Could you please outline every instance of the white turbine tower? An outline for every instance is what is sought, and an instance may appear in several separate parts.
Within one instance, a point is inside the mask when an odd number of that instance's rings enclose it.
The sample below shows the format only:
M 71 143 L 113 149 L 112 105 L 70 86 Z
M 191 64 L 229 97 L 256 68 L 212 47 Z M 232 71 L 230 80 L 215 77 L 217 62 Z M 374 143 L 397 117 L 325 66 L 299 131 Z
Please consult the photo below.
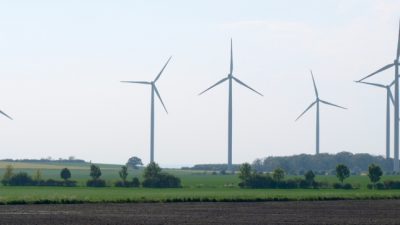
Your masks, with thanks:
M 150 135 L 150 162 L 154 162 L 154 116 L 155 112 L 154 107 L 154 95 L 156 94 L 167 114 L 168 112 L 164 104 L 157 88 L 155 84 L 162 74 L 169 62 L 172 57 L 170 57 L 167 61 L 166 63 L 159 73 L 153 81 L 122 81 L 120 82 L 129 83 L 141 84 L 150 85 L 151 87 L 151 111 L 150 116 L 151 120 Z
M 394 118 L 399 118 L 400 114 L 400 110 L 399 107 L 400 103 L 399 94 L 399 69 L 400 47 L 400 23 L 399 26 L 399 31 L 398 38 L 397 53 L 396 57 L 393 63 L 389 64 L 385 66 L 373 73 L 365 77 L 358 81 L 360 82 L 379 73 L 388 69 L 392 67 L 395 67 L 394 88 Z M 393 166 L 394 166 L 393 170 L 398 173 L 400 169 L 399 164 L 399 130 L 400 126 L 399 121 L 398 119 L 394 119 L 394 162 Z
M 360 81 L 362 82 L 359 82 L 357 80 L 357 83 L 361 83 L 377 87 L 386 89 L 386 134 L 386 159 L 390 159 L 390 134 L 391 136 L 390 128 L 391 128 L 390 124 L 391 108 L 391 104 L 394 104 L 394 99 L 391 91 L 391 87 L 394 83 L 394 81 L 389 85 L 385 85 L 374 83 Z
M 232 44 L 232 40 L 231 38 L 230 61 L 230 71 L 228 75 L 224 78 L 204 91 L 199 94 L 200 95 L 201 95 L 209 90 L 222 83 L 228 80 L 229 89 L 228 90 L 229 94 L 228 101 L 228 167 L 228 171 L 232 171 L 232 129 L 233 131 L 232 124 L 233 126 L 232 119 L 232 109 L 233 105 L 232 92 L 232 86 L 233 80 L 245 87 L 262 96 L 264 96 L 237 78 L 233 76 L 233 55 Z
M 344 109 L 347 109 L 343 107 L 336 105 L 320 99 L 314 77 L 312 71 L 310 71 L 311 73 L 313 83 L 316 97 L 316 99 L 304 112 L 300 114 L 296 120 L 296 121 L 300 119 L 305 113 L 315 105 L 316 105 L 316 154 L 318 155 L 320 152 L 320 103 Z

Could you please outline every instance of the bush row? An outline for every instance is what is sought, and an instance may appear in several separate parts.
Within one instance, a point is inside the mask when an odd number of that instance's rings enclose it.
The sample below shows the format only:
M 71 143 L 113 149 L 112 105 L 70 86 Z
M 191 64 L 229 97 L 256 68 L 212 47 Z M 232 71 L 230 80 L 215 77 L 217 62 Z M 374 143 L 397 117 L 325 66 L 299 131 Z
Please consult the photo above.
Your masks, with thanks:
M 76 181 L 68 180 L 60 181 L 51 179 L 45 180 L 33 180 L 28 174 L 24 172 L 21 172 L 14 175 L 13 175 L 8 179 L 4 179 L 0 182 L 5 186 L 62 186 L 73 187 L 77 186 L 77 182 Z

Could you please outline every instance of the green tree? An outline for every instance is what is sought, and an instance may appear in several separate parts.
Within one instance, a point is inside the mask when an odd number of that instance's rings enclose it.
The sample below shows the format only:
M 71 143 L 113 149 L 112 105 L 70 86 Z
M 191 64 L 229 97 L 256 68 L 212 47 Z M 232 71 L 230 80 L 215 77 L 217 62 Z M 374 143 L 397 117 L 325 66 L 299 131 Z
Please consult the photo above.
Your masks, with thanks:
M 129 157 L 127 164 L 126 162 L 126 166 L 131 167 L 134 169 L 138 169 L 140 165 L 141 167 L 143 164 L 141 159 L 135 156 L 134 156 L 130 158 Z
M 157 163 L 153 162 L 152 162 L 148 164 L 144 170 L 144 172 L 143 176 L 145 179 L 157 177 L 157 174 L 158 176 L 161 172 L 161 169 Z
M 381 169 L 378 165 L 372 164 L 370 166 L 369 164 L 368 171 L 368 176 L 371 182 L 374 183 L 374 187 L 375 185 L 380 179 L 383 174 L 382 170 Z
M 100 168 L 97 166 L 93 164 L 91 164 L 90 171 L 90 176 L 94 179 L 92 180 L 96 180 L 99 179 L 99 178 L 102 174 Z
M 38 182 L 42 180 L 42 174 L 40 169 L 37 169 L 35 174 L 33 178 L 34 181 Z
M 304 175 L 306 182 L 310 185 L 314 183 L 315 175 L 313 171 L 312 170 L 308 170 L 310 171 L 307 171 Z
M 337 178 L 341 181 L 342 184 L 344 180 L 350 176 L 350 172 L 349 168 L 346 165 L 342 164 L 338 164 L 336 167 L 336 174 Z
M 5 172 L 3 176 L 2 181 L 1 181 L 3 185 L 8 185 L 11 178 L 14 174 L 13 173 L 13 166 L 11 165 L 7 165 L 5 169 Z
M 120 172 L 119 170 L 119 175 L 121 179 L 122 179 L 124 184 L 126 183 L 126 181 L 128 174 L 128 170 L 127 166 L 122 166 Z
M 71 177 L 71 173 L 69 169 L 68 168 L 64 168 L 61 170 L 60 177 L 66 181 Z
M 248 163 L 244 163 L 240 166 L 239 171 L 239 178 L 244 181 L 248 180 L 251 176 L 252 170 L 251 165 Z
M 282 181 L 284 179 L 285 175 L 285 171 L 283 169 L 279 168 L 278 168 L 273 171 L 273 175 L 272 175 L 274 180 L 278 182 Z

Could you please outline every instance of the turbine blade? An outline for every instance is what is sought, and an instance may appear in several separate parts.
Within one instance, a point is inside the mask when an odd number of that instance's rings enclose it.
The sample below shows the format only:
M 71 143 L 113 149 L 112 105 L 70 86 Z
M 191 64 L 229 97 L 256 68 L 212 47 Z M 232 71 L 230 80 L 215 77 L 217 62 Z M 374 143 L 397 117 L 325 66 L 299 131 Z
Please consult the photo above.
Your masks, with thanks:
M 310 70 L 312 78 L 313 83 L 316 96 L 318 98 L 319 95 L 318 92 L 315 80 L 313 74 L 312 70 Z
M 123 83 L 129 83 L 144 84 L 152 84 L 150 82 L 144 81 L 120 81 Z
M 0 115 L 1 114 L 10 119 L 11 120 L 13 120 L 11 117 L 2 111 L 0 111 Z
M 304 112 L 299 115 L 295 121 L 299 120 L 304 114 L 314 106 L 317 102 L 318 101 L 314 101 Z
M 235 77 L 233 77 L 234 80 L 245 87 L 260 95 L 260 96 L 264 96 L 262 94 L 257 91 L 246 84 Z
M 366 82 L 360 81 L 362 82 L 358 82 L 356 83 L 360 83 L 374 86 L 384 88 L 386 88 L 386 86 L 381 84 Z
M 389 64 L 385 66 L 371 74 L 365 77 L 358 81 L 360 82 L 378 73 L 388 69 L 392 67 L 393 66 L 395 65 L 393 64 Z
M 168 112 L 162 99 L 160 95 L 156 86 L 154 84 L 154 89 L 156 94 L 160 101 L 163 107 L 167 114 L 168 114 Z
M 228 77 L 224 78 L 213 85 L 199 94 L 200 95 L 201 95 L 209 90 L 222 83 L 228 79 Z
M 160 77 L 164 70 L 168 64 L 172 57 L 173 56 L 170 56 L 166 63 L 155 79 L 154 82 L 156 82 Z
M 389 87 L 388 90 L 389 97 L 393 105 L 395 104 L 394 98 L 390 89 Z
M 231 50 L 230 54 L 231 52 L 230 57 L 230 73 L 232 76 L 233 70 L 233 50 L 232 37 L 231 39 L 231 49 L 229 50 Z
M 337 107 L 343 109 L 347 109 L 347 108 L 334 104 L 323 100 L 319 100 L 323 103 L 331 106 Z

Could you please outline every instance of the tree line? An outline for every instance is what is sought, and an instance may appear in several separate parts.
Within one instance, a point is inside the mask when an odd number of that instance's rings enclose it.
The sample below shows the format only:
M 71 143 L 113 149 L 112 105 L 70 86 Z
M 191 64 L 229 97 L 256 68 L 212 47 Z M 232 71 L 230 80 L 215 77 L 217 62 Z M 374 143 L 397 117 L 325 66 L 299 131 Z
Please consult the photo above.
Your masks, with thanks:
M 181 180 L 176 176 L 163 172 L 157 163 L 152 162 L 144 168 L 143 177 L 143 181 L 140 182 L 138 177 L 133 177 L 132 180 L 128 180 L 128 166 L 122 166 L 118 173 L 121 180 L 117 181 L 113 184 L 116 187 L 140 187 L 140 186 L 152 188 L 177 188 L 181 187 Z M 46 180 L 42 178 L 41 170 L 37 170 L 33 177 L 25 172 L 14 173 L 12 165 L 8 165 L 0 182 L 5 186 L 58 186 L 73 187 L 77 186 L 77 181 L 71 180 L 72 174 L 68 168 L 63 168 L 60 172 L 60 178 L 63 180 L 48 179 Z M 100 167 L 94 164 L 90 164 L 90 179 L 86 181 L 86 187 L 106 187 L 107 185 L 105 180 L 101 179 L 102 173 Z
M 257 172 L 249 163 L 245 163 L 240 166 L 238 176 L 241 181 L 238 185 L 243 188 L 260 188 L 293 189 L 300 188 L 304 189 L 311 188 L 316 189 L 323 188 L 346 189 L 360 188 L 344 182 L 351 174 L 349 167 L 343 164 L 337 164 L 335 170 L 335 174 L 340 183 L 329 184 L 328 182 L 317 182 L 315 179 L 316 175 L 311 169 L 304 173 L 304 177 L 296 177 L 288 179 L 285 179 L 286 172 L 281 168 L 277 168 L 271 172 Z M 400 189 L 400 181 L 386 180 L 384 182 L 380 182 L 383 172 L 380 166 L 375 164 L 370 164 L 368 167 L 368 176 L 371 183 L 367 185 L 367 188 L 372 189 Z

